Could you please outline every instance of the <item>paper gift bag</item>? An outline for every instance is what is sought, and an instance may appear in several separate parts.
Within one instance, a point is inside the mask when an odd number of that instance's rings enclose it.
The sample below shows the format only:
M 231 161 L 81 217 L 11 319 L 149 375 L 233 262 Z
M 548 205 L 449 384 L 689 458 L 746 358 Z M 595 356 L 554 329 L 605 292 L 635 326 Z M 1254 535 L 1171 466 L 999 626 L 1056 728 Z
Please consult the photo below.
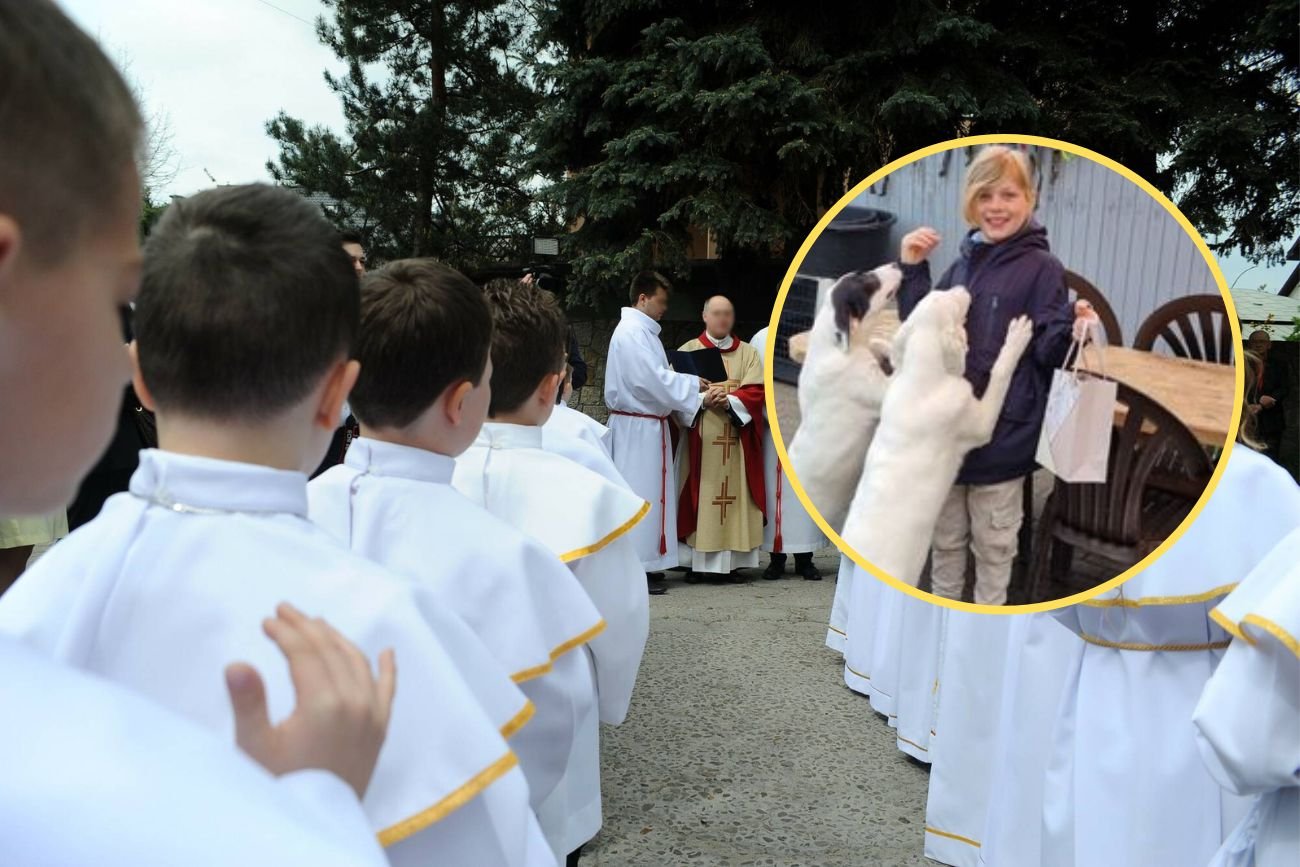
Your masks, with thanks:
M 1063 481 L 1074 483 L 1100 483 L 1106 480 L 1117 393 L 1117 383 L 1079 370 L 1078 357 L 1082 354 L 1078 341 L 1073 344 L 1062 368 L 1054 371 L 1037 452 L 1037 462 Z M 1073 366 L 1069 363 L 1072 355 L 1075 360 Z

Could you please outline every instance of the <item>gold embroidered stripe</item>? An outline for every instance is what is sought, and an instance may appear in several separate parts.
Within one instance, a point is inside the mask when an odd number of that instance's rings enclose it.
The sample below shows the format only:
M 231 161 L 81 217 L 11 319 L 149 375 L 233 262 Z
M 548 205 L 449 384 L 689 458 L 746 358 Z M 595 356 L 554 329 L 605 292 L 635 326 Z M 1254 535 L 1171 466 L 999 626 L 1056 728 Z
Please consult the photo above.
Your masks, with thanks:
M 535 707 L 531 701 L 527 701 L 525 705 L 517 715 L 503 726 L 500 730 L 502 737 L 508 739 L 520 730 L 533 716 L 535 712 Z
M 379 832 L 378 839 L 382 846 L 390 846 L 428 827 L 470 801 L 492 783 L 517 765 L 517 759 L 512 751 L 506 754 L 435 804 L 426 809 Z
M 1204 602 L 1226 595 L 1237 587 L 1236 582 L 1224 585 L 1197 594 L 1178 596 L 1161 596 L 1143 597 L 1135 599 L 1116 598 L 1096 599 L 1088 600 L 1080 604 L 1093 607 L 1137 607 L 1190 604 Z
M 1241 623 L 1251 625 L 1268 633 L 1285 646 L 1292 653 L 1300 659 L 1300 641 L 1275 622 L 1256 614 L 1247 614 Z
M 602 619 L 595 626 L 581 634 L 559 645 L 549 653 L 549 661 L 540 665 L 517 672 L 511 676 L 514 683 L 522 683 L 548 673 L 553 670 L 553 663 L 567 652 L 588 642 L 606 629 L 606 622 Z
M 972 846 L 977 848 L 981 848 L 981 844 L 976 840 L 927 826 L 924 832 L 955 840 Z
M 847 637 L 847 633 L 837 628 L 832 625 L 828 625 L 829 630 L 843 636 Z
M 928 748 L 923 747 L 915 742 L 900 735 L 896 735 L 897 739 L 914 747 L 923 752 L 928 752 Z
M 597 552 L 628 532 L 647 515 L 650 510 L 650 503 L 646 500 L 639 511 L 627 522 L 613 531 L 602 539 L 592 544 L 560 555 L 560 558 L 565 564 Z
M 1163 645 L 1125 642 L 1114 642 L 1084 633 L 1079 634 L 1085 642 L 1095 645 L 1114 649 L 1149 652 L 1159 651 L 1178 652 L 1188 652 L 1227 648 L 1231 640 L 1213 642 Z

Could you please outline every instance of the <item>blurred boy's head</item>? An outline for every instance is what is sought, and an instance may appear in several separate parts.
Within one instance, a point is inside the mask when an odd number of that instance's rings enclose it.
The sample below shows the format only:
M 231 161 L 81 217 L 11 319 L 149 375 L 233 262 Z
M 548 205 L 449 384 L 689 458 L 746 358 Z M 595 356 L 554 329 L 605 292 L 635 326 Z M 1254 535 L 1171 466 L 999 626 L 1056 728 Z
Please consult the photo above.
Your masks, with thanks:
M 1012 237 L 1024 227 L 1032 214 L 1036 200 L 1031 168 L 1025 153 L 1004 145 L 991 145 L 982 149 L 972 162 L 967 171 L 963 195 L 963 216 L 967 223 L 979 229 L 988 242 L 998 243 Z
M 440 453 L 457 456 L 472 444 L 487 415 L 490 397 L 492 318 L 483 291 L 458 271 L 431 259 L 398 260 L 368 274 L 362 284 L 361 324 L 356 353 L 362 369 L 349 403 L 369 435 L 399 432 L 417 426 L 422 430 L 410 432 Z
M 139 275 L 138 227 L 141 196 L 136 165 L 143 123 L 128 87 L 98 45 L 48 0 L 6 0 L 0 4 L 0 402 L 11 411 L 3 453 L 0 514 L 43 512 L 66 504 L 111 437 L 129 368 L 121 337 L 120 307 L 134 297 Z
M 509 416 L 523 423 L 542 425 L 551 414 L 566 365 L 566 322 L 558 303 L 553 293 L 518 283 L 512 285 L 490 286 L 484 291 L 495 323 L 492 341 L 492 391 L 489 415 L 493 418 Z
M 348 362 L 359 321 L 359 290 L 356 276 L 336 232 L 317 207 L 287 189 L 260 184 L 212 189 L 171 204 L 148 239 L 134 322 L 141 397 L 157 407 L 162 445 L 166 447 L 167 418 L 244 428 L 278 422 L 296 413 L 312 421 L 302 431 L 303 461 L 323 456 L 355 374 L 355 363 Z

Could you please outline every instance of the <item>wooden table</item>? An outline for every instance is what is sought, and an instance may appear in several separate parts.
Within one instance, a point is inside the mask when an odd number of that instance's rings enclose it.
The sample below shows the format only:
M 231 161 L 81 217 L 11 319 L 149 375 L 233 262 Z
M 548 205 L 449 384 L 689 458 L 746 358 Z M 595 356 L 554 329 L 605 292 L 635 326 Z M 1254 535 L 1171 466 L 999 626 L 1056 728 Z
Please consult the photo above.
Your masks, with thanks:
M 1234 366 L 1217 364 L 1159 355 L 1151 352 L 1122 347 L 1105 347 L 1104 352 L 1105 375 L 1143 393 L 1162 405 L 1187 426 L 1203 445 L 1223 446 L 1228 437 L 1234 406 L 1236 371 Z M 1098 374 L 1102 372 L 1096 349 L 1090 347 L 1085 353 L 1083 367 Z M 1121 424 L 1126 413 L 1126 408 L 1117 407 L 1115 424 Z

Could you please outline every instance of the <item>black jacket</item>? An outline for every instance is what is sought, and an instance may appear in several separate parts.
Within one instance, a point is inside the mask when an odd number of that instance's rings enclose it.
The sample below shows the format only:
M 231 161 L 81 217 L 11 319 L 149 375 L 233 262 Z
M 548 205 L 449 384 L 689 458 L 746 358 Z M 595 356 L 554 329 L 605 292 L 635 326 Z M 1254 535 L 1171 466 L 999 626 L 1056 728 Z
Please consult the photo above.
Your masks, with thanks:
M 969 453 L 956 480 L 958 484 L 995 484 L 1020 477 L 1035 471 L 1037 446 L 1053 371 L 1063 363 L 1071 341 L 1073 314 L 1064 280 L 1064 266 L 1050 251 L 1045 228 L 1031 221 L 1017 234 L 996 245 L 976 241 L 974 230 L 962 241 L 960 258 L 932 285 L 936 291 L 965 285 L 972 298 L 967 320 L 968 350 L 965 375 L 977 396 L 982 396 L 1012 319 L 1027 314 L 1034 322 L 1034 337 L 1015 372 L 990 444 Z M 913 265 L 902 265 L 903 279 L 898 295 L 901 317 L 905 319 L 932 287 L 928 261 Z

